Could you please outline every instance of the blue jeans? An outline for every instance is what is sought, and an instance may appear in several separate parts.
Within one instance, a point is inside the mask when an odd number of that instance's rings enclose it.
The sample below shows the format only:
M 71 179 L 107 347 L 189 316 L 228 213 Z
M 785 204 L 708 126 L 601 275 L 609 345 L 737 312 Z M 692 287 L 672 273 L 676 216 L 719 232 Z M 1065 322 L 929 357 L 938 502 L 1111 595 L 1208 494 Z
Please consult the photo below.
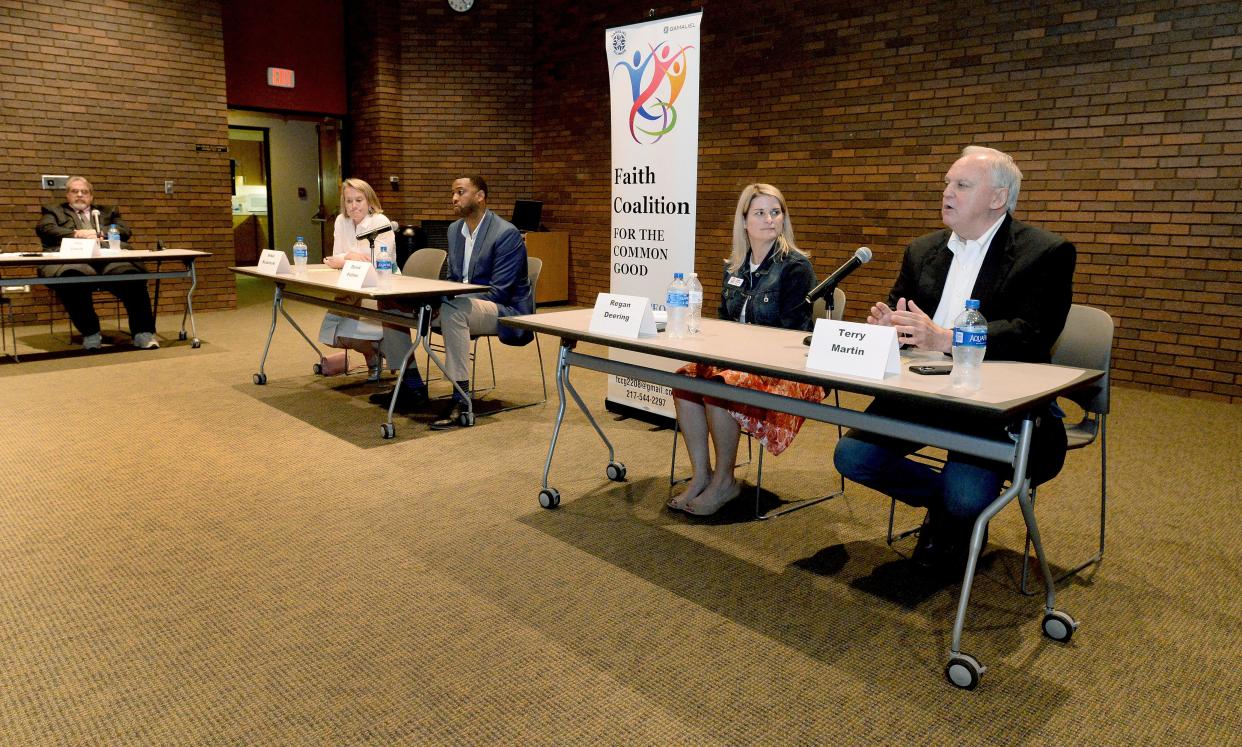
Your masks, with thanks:
M 851 430 L 837 445 L 834 455 L 835 467 L 845 477 L 913 506 L 928 508 L 933 517 L 942 517 L 956 524 L 972 523 L 982 510 L 998 496 L 1007 474 L 1011 474 L 1008 465 L 952 452 L 941 470 L 907 457 L 920 448 L 919 444 L 894 438 Z

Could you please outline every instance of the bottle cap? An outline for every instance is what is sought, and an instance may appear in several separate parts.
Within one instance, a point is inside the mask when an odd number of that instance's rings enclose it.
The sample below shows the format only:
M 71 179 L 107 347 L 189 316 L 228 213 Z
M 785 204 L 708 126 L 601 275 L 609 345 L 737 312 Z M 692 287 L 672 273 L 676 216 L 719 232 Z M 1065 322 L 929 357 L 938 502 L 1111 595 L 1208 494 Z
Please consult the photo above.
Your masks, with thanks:
M 972 310 L 978 310 L 980 307 L 980 302 L 976 299 L 970 299 L 965 302 L 965 308 Z
M 299 235 L 298 237 L 297 235 L 297 242 L 303 242 L 304 240 L 303 236 Z
M 683 273 L 679 272 L 675 272 L 674 275 L 674 279 L 683 279 L 684 277 Z

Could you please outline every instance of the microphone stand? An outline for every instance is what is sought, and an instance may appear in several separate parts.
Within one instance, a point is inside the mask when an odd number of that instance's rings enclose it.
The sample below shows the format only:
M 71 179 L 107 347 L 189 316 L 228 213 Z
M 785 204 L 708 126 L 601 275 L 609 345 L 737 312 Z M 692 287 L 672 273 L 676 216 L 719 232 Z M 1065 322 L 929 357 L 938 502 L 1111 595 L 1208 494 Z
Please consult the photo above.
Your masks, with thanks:
M 832 319 L 833 313 L 835 309 L 835 296 L 836 284 L 828 287 L 822 298 L 826 300 L 826 308 L 827 314 L 826 318 Z M 805 336 L 802 342 L 803 345 L 810 346 L 814 334 Z

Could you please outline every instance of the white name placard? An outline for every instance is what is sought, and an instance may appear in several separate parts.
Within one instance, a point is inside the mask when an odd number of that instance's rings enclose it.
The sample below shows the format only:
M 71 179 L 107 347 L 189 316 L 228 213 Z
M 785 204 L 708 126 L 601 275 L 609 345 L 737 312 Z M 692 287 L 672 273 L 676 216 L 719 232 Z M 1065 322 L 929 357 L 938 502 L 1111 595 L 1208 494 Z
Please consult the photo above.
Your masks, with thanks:
M 821 318 L 816 321 L 806 368 L 831 373 L 863 377 L 877 380 L 900 372 L 900 360 L 895 329 L 890 327 L 849 322 L 839 322 Z
M 337 281 L 337 287 L 350 290 L 359 290 L 377 286 L 378 278 L 373 265 L 364 260 L 350 260 L 345 262 Z
M 287 255 L 283 251 L 271 249 L 263 250 L 255 269 L 260 273 L 268 275 L 287 274 L 291 271 Z
M 632 339 L 657 336 L 657 331 L 649 300 L 644 297 L 604 293 L 600 293 L 597 298 L 589 327 L 590 332 L 610 335 Z
M 65 257 L 72 258 L 83 258 L 99 256 L 99 243 L 97 239 L 81 238 L 63 238 L 60 247 L 60 254 Z

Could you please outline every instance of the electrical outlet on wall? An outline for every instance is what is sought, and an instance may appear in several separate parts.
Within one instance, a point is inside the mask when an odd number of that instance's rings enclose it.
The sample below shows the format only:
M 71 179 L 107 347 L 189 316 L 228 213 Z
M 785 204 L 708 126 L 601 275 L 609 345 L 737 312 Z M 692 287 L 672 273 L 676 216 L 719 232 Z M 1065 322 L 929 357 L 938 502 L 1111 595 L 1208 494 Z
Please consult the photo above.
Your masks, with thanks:
M 174 180 L 164 180 L 164 192 L 167 196 L 173 194 L 174 190 Z
M 67 185 L 68 175 L 41 175 L 41 188 L 49 190 L 61 190 L 65 189 Z

